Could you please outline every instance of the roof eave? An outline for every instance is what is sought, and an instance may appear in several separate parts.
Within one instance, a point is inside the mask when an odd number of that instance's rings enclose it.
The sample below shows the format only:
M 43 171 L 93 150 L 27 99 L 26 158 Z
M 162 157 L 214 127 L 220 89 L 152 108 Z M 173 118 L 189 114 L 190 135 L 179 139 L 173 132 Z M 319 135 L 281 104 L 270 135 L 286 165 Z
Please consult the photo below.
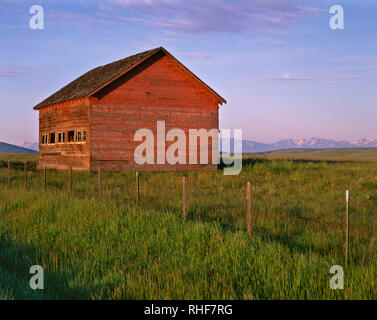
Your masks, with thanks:
M 33 106 L 33 110 L 38 110 L 54 106 L 59 105 L 66 105 L 70 103 L 71 102 L 75 102 L 73 101 L 80 102 L 85 102 L 88 97 L 88 95 L 83 95 L 85 96 L 78 97 L 76 98 L 63 101 L 50 104 L 42 105 L 39 104 L 34 107 Z
M 162 51 L 167 55 L 171 57 L 176 61 L 191 74 L 203 85 L 207 88 L 208 91 L 216 97 L 218 102 L 220 105 L 225 104 L 228 102 L 218 94 L 210 87 L 199 78 L 178 60 L 172 55 L 164 48 L 162 47 L 158 47 L 160 48 L 156 48 L 156 51 L 152 52 L 137 63 L 132 66 L 109 81 L 100 87 L 88 94 L 88 97 L 92 96 L 97 92 L 104 88 L 111 83 L 144 62 L 145 61 L 156 54 L 160 51 Z
M 112 79 L 100 87 L 88 94 L 88 97 L 90 97 L 94 95 L 97 92 L 104 88 L 108 85 L 112 83 L 114 81 L 130 71 L 136 67 L 155 54 L 161 50 L 157 50 L 157 49 L 161 49 L 161 46 L 160 48 L 156 48 L 156 51 L 152 52 L 148 55 L 146 56 L 138 62 Z
M 183 64 L 165 49 L 166 48 L 161 47 L 159 48 L 172 58 L 188 72 L 202 84 L 210 93 L 216 97 L 219 104 L 222 105 L 223 103 L 226 104 L 227 102 L 224 98 L 220 96 L 217 92 L 208 85 L 197 76 Z
M 220 105 L 228 103 L 224 98 L 223 98 L 215 91 L 204 82 L 192 72 L 164 48 L 163 47 L 159 47 L 154 50 L 152 48 L 152 52 L 126 70 L 121 73 L 98 88 L 94 90 L 88 94 L 78 98 L 78 99 L 93 96 L 97 92 L 104 88 L 110 84 L 114 81 L 130 71 L 145 61 L 159 52 L 162 51 L 167 55 L 171 57 L 200 83 L 206 88 L 208 92 L 212 94 L 216 99 Z M 33 110 L 39 110 L 46 107 L 56 104 L 57 103 L 51 104 L 43 105 L 43 102 L 42 102 L 33 107 Z M 67 102 L 71 100 L 66 100 Z

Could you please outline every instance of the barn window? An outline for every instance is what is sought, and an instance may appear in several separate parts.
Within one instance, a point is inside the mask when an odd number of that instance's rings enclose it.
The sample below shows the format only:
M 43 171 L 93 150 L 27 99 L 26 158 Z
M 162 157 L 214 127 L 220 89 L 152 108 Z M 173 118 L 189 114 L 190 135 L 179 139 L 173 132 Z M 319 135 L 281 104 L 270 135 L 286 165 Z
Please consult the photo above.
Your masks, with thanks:
M 54 144 L 55 142 L 55 133 L 51 133 L 50 136 L 50 144 Z
M 75 137 L 74 131 L 68 131 L 68 142 L 74 142 L 74 135 Z
M 84 130 L 78 130 L 77 133 L 77 140 L 78 142 L 82 142 L 86 141 L 86 131 Z
M 64 143 L 65 141 L 65 132 L 59 132 L 58 135 L 58 143 Z
M 43 144 L 47 144 L 48 140 L 48 135 L 46 134 L 42 134 L 41 139 L 41 143 Z

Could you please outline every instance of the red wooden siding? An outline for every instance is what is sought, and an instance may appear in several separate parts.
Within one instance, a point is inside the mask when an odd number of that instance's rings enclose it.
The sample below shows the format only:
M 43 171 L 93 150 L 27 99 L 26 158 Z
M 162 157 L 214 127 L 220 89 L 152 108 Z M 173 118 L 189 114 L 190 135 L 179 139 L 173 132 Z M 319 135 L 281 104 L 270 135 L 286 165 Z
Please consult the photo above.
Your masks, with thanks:
M 105 170 L 137 169 L 142 170 L 179 170 L 214 169 L 218 166 L 212 164 L 206 165 L 149 165 L 137 166 L 134 161 L 134 150 L 140 142 L 134 142 L 134 136 L 136 131 L 141 128 L 151 129 L 157 138 L 156 127 L 158 120 L 165 120 L 166 132 L 173 128 L 180 128 L 186 132 L 187 140 L 187 155 L 188 153 L 188 129 L 209 129 L 218 128 L 218 103 L 212 95 L 195 80 L 171 57 L 165 55 L 157 57 L 152 61 L 136 68 L 131 75 L 128 74 L 118 80 L 103 92 L 100 92 L 90 99 L 91 155 L 91 167 L 93 171 L 100 166 Z M 167 149 L 171 142 L 166 142 Z M 155 149 L 155 163 L 157 158 Z
M 45 164 L 50 168 L 65 169 L 71 164 L 74 170 L 96 170 L 100 167 L 105 171 L 115 171 L 137 169 L 141 171 L 190 170 L 212 170 L 217 168 L 217 164 L 213 165 L 211 155 L 212 143 L 209 139 L 209 164 L 189 165 L 189 129 L 218 129 L 219 102 L 226 101 L 200 81 L 168 53 L 163 49 L 158 49 L 149 58 L 133 66 L 131 70 L 125 70 L 119 77 L 100 89 L 91 91 L 85 97 L 49 105 L 42 103 L 35 107 L 39 112 L 40 136 L 40 156 L 39 169 Z M 174 128 L 182 129 L 186 134 L 187 165 L 157 164 L 157 121 L 165 121 L 165 133 Z M 155 164 L 137 165 L 134 160 L 134 150 L 141 142 L 135 142 L 134 137 L 137 130 L 143 128 L 150 129 L 155 135 Z M 65 132 L 67 137 L 68 130 L 86 130 L 86 142 L 42 144 L 41 137 L 45 134 Z M 46 100 L 59 99 L 72 92 L 66 86 Z M 82 83 L 91 84 L 93 79 L 82 81 L 78 78 L 70 84 L 76 90 L 83 90 Z M 102 68 L 95 68 L 94 73 L 100 75 Z M 166 142 L 165 151 L 172 142 Z M 95 80 L 101 82 L 102 77 L 98 76 Z M 104 68 L 114 72 L 109 69 L 114 63 Z M 198 164 L 200 160 L 200 151 L 198 151 Z M 120 64 L 116 61 L 115 66 Z M 198 150 L 200 145 L 198 140 Z

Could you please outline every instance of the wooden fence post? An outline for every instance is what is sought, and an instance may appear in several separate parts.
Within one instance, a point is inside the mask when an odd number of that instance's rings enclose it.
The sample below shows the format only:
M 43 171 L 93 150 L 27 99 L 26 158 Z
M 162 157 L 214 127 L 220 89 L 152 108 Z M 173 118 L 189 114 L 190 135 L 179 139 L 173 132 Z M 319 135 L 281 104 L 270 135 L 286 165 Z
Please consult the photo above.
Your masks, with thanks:
M 10 174 L 10 160 L 8 160 L 8 185 L 9 189 L 11 185 Z
M 139 193 L 140 189 L 139 184 L 139 171 L 136 171 L 136 195 L 137 205 L 139 205 L 140 197 Z
M 27 188 L 28 181 L 27 172 L 27 162 L 25 162 L 24 167 L 24 184 L 26 190 Z
M 183 218 L 186 219 L 187 211 L 187 193 L 186 195 L 187 187 L 187 177 L 183 177 L 183 182 L 182 197 L 182 204 Z
M 44 165 L 44 189 L 46 193 L 47 187 L 47 173 L 46 162 Z
M 252 187 L 250 182 L 248 182 L 247 185 L 247 197 L 248 201 L 247 216 L 247 230 L 249 234 L 250 237 L 252 233 Z
M 102 201 L 102 178 L 101 167 L 99 167 L 98 170 L 98 188 L 99 196 L 99 200 Z
M 72 165 L 69 165 L 69 194 L 72 195 Z
M 346 220 L 345 231 L 346 235 L 345 244 L 345 263 L 347 267 L 349 260 L 349 198 L 350 194 L 348 189 L 346 192 Z

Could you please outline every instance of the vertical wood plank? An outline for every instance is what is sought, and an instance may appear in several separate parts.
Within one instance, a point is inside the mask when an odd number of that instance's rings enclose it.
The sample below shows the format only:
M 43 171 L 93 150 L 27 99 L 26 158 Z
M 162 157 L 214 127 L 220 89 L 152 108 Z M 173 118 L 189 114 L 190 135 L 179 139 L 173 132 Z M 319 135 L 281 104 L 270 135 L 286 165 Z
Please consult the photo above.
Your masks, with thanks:
M 250 237 L 252 233 L 252 187 L 250 182 L 248 182 L 247 185 L 247 197 L 248 201 L 247 216 L 247 230 L 249 234 Z

